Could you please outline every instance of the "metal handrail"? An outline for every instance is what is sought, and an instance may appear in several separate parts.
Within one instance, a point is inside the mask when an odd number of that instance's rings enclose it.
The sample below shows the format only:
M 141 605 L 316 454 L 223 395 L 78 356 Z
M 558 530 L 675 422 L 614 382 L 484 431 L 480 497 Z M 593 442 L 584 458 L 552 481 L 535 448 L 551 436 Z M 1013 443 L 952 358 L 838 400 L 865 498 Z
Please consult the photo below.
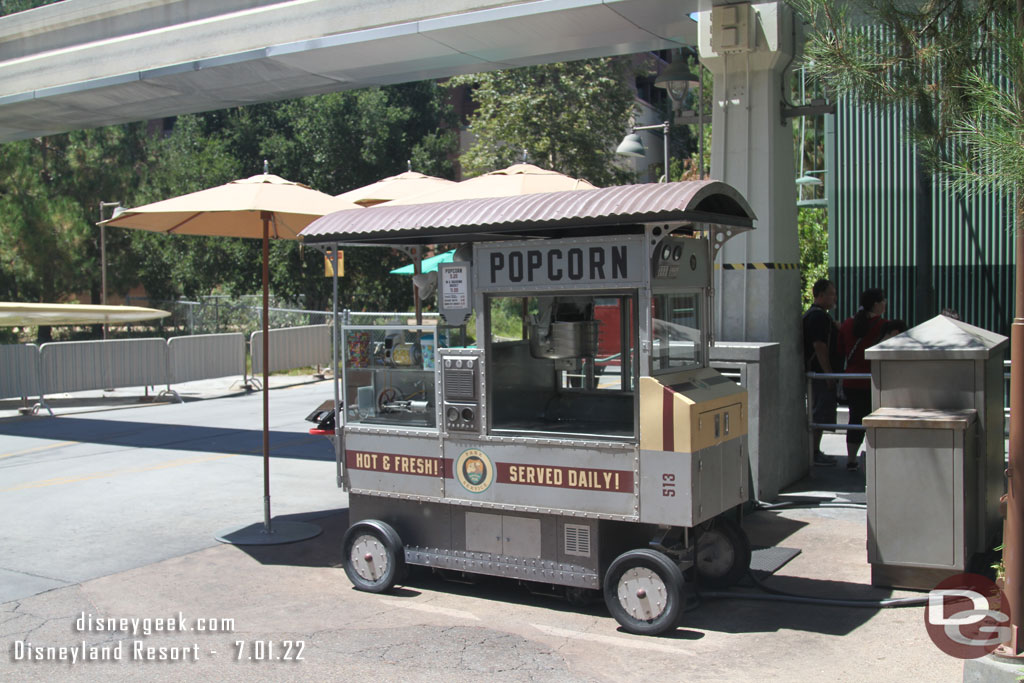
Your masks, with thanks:
M 862 425 L 846 424 L 825 424 L 813 422 L 813 406 L 812 379 L 871 379 L 871 373 L 825 373 L 807 372 L 807 421 L 809 430 L 820 429 L 829 429 L 833 430 L 840 429 L 866 431 Z

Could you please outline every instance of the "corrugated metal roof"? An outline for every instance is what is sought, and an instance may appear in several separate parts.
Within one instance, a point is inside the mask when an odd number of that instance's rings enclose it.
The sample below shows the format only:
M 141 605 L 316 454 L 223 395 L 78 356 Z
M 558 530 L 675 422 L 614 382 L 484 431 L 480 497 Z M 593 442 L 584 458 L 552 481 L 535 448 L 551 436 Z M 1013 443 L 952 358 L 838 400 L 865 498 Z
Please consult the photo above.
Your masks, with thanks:
M 493 239 L 497 233 L 525 237 L 550 237 L 566 228 L 572 228 L 575 235 L 606 232 L 613 226 L 635 226 L 645 223 L 675 223 L 687 221 L 751 228 L 755 215 L 737 190 L 720 181 L 689 181 L 685 182 L 618 186 L 592 190 L 559 192 L 399 206 L 380 205 L 364 209 L 334 212 L 318 219 L 304 229 L 299 236 L 307 243 L 336 242 L 343 243 L 422 244 L 443 241 Z

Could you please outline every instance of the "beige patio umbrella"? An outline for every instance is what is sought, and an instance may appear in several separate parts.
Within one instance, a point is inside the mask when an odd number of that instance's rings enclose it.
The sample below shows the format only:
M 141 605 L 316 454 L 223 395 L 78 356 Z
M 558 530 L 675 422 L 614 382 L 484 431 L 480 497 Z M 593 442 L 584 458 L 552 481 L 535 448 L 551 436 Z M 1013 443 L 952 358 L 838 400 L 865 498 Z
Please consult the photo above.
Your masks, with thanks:
M 311 538 L 321 532 L 318 526 L 299 522 L 278 522 L 272 526 L 270 510 L 269 461 L 269 339 L 268 335 L 269 239 L 294 239 L 304 227 L 320 216 L 344 209 L 361 209 L 360 206 L 267 173 L 265 165 L 265 173 L 211 188 L 119 212 L 101 225 L 145 230 L 166 233 L 251 238 L 262 238 L 263 338 L 263 435 L 264 523 L 217 535 L 219 541 L 240 544 L 278 544 Z
M 428 192 L 412 195 L 389 202 L 388 205 L 397 205 L 431 203 L 445 201 L 498 197 L 573 190 L 589 190 L 598 188 L 585 180 L 573 178 L 558 172 L 541 168 L 531 164 L 519 163 L 506 168 L 494 171 L 445 187 L 432 189 Z
M 585 180 L 573 178 L 555 171 L 543 169 L 527 163 L 518 163 L 503 169 L 496 170 L 458 183 L 432 187 L 425 191 L 397 198 L 387 202 L 388 205 L 397 205 L 431 203 L 467 199 L 487 198 L 569 190 L 588 190 L 597 188 Z M 420 321 L 420 308 L 419 287 L 414 284 L 414 299 L 417 321 Z M 415 273 L 414 278 L 419 276 L 418 262 L 414 268 Z
M 131 306 L 110 305 L 55 304 L 11 302 L 0 302 L 0 327 L 51 325 L 64 325 L 125 323 L 151 320 L 170 316 L 170 312 L 151 308 Z
M 371 184 L 337 195 L 337 199 L 351 202 L 367 207 L 404 198 L 410 196 L 432 192 L 456 185 L 454 181 L 427 175 L 409 170 L 403 173 L 383 179 Z
M 412 171 L 411 166 L 408 171 L 347 192 L 336 196 L 338 200 L 349 201 L 367 207 L 388 203 L 407 197 L 433 193 L 457 186 L 456 182 Z M 414 311 L 417 322 L 422 323 L 421 303 L 418 285 L 414 281 L 413 288 Z M 422 248 L 417 247 L 411 255 L 413 259 L 413 271 L 416 276 L 420 273 L 420 261 L 422 257 Z

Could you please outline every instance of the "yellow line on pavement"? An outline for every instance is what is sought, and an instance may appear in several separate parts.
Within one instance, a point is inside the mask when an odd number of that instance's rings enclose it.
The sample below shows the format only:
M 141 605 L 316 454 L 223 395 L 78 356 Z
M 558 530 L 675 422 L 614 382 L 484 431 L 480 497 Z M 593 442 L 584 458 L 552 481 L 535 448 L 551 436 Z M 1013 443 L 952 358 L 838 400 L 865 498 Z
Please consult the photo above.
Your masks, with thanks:
M 145 467 L 135 467 L 103 472 L 82 475 L 71 477 L 63 477 L 33 482 L 29 482 L 6 488 L 0 488 L 0 493 L 74 483 L 97 479 L 117 476 L 123 474 L 139 473 L 153 471 L 175 467 L 212 461 L 233 457 L 238 454 L 223 454 L 210 456 L 187 458 L 161 463 Z
M 68 441 L 64 442 L 60 442 L 37 447 L 17 452 L 0 454 L 0 459 L 42 451 L 61 447 L 69 445 L 73 445 L 81 443 L 77 441 Z

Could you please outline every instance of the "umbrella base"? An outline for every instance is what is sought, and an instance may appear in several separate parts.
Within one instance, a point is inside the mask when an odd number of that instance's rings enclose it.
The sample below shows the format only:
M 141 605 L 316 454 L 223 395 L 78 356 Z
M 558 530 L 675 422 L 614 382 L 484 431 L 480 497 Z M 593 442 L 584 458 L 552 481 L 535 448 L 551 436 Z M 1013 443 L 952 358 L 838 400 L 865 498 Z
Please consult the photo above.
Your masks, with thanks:
M 322 531 L 319 526 L 304 522 L 276 521 L 271 524 L 269 532 L 264 523 L 255 523 L 240 529 L 229 529 L 219 532 L 215 537 L 218 542 L 236 545 L 272 545 L 292 543 L 309 539 L 318 536 Z

